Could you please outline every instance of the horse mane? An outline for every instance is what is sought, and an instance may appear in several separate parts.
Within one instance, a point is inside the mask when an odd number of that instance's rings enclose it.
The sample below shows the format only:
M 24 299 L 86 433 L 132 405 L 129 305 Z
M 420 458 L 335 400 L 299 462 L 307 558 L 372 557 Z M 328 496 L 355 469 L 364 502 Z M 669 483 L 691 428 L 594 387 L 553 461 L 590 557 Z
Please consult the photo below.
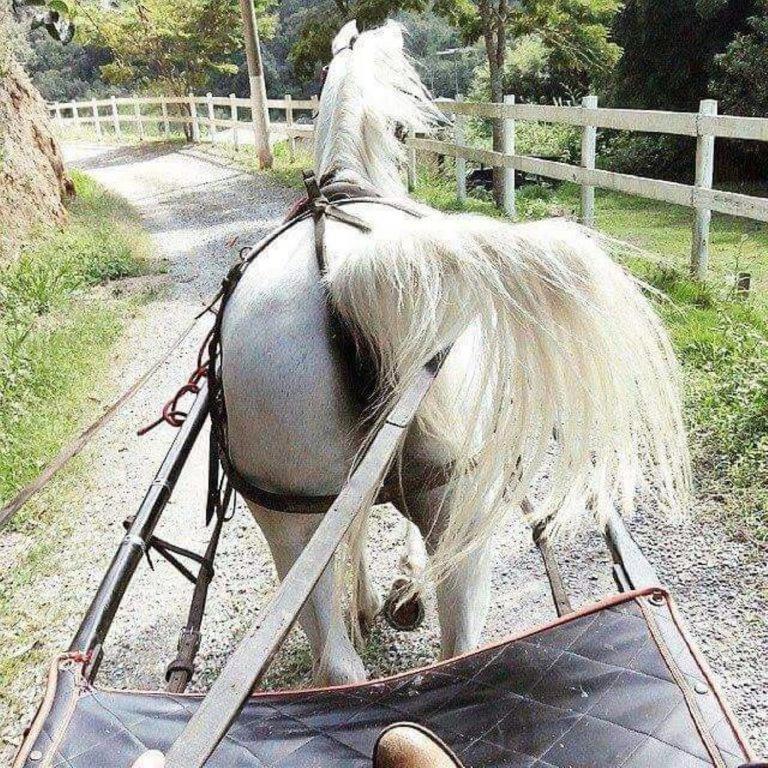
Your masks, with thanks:
M 350 22 L 339 33 L 333 43 L 334 57 L 329 67 L 321 99 L 315 134 L 315 168 L 318 178 L 329 172 L 353 172 L 371 184 L 385 196 L 402 196 L 406 194 L 401 171 L 404 165 L 406 148 L 396 135 L 398 125 L 408 132 L 430 133 L 445 119 L 434 105 L 404 49 L 402 26 L 390 20 L 383 27 L 357 34 L 356 22 Z

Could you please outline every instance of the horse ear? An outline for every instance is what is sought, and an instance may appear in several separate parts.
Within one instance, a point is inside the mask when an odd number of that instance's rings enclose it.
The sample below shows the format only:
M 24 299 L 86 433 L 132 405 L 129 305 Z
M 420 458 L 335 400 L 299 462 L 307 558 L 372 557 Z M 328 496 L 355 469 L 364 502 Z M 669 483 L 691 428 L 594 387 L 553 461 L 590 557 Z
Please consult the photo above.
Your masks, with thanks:
M 334 39 L 332 45 L 332 53 L 334 56 L 341 50 L 345 48 L 351 47 L 353 41 L 359 34 L 356 20 L 352 20 L 343 26 Z

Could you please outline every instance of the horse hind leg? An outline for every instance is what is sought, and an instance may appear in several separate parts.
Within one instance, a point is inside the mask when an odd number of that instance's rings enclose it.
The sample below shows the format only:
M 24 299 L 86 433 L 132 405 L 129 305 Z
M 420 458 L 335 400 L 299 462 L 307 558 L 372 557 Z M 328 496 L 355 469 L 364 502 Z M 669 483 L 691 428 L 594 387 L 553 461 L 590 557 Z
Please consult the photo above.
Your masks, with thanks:
M 312 651 L 315 680 L 320 685 L 339 685 L 364 681 L 366 677 L 365 668 L 349 637 L 344 620 L 342 595 L 338 594 L 334 570 L 335 556 L 321 576 L 299 616 L 299 622 L 306 635 Z M 289 514 L 271 511 L 248 501 L 248 506 L 264 534 L 273 557 L 279 580 L 284 579 L 290 569 L 315 532 L 322 519 L 323 514 Z
M 470 651 L 478 647 L 490 605 L 490 582 L 492 561 L 490 547 L 486 545 L 471 561 L 461 565 L 437 584 L 436 589 L 441 635 L 441 657 L 447 659 Z M 407 499 L 409 513 L 421 532 L 428 555 L 435 551 L 441 534 L 447 522 L 448 502 L 445 486 L 431 490 L 423 490 L 409 495 Z
M 400 575 L 394 581 L 384 605 L 384 615 L 390 626 L 399 631 L 411 631 L 417 629 L 422 623 L 425 615 L 423 589 L 420 579 L 426 567 L 427 557 L 422 538 L 417 526 L 409 520 L 405 520 L 405 545 L 399 560 Z
M 364 637 L 369 634 L 377 616 L 381 613 L 384 602 L 374 585 L 370 573 L 370 564 L 366 547 L 368 524 L 368 516 L 366 516 L 363 527 L 360 533 L 360 549 L 357 573 L 357 618 L 361 633 Z

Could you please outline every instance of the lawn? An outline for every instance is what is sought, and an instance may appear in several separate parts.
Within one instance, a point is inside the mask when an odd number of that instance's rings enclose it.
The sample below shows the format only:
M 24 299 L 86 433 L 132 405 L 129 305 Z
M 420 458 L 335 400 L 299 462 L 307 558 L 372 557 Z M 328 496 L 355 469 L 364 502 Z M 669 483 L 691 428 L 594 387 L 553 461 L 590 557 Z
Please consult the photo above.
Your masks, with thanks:
M 128 310 L 127 302 L 114 299 L 105 288 L 114 279 L 141 274 L 146 269 L 149 241 L 135 214 L 126 203 L 102 190 L 89 176 L 73 172 L 76 195 L 68 204 L 68 222 L 63 228 L 36 231 L 18 258 L 6 262 L 0 270 L 0 505 L 8 500 L 24 485 L 33 479 L 84 421 L 110 349 L 118 339 Z

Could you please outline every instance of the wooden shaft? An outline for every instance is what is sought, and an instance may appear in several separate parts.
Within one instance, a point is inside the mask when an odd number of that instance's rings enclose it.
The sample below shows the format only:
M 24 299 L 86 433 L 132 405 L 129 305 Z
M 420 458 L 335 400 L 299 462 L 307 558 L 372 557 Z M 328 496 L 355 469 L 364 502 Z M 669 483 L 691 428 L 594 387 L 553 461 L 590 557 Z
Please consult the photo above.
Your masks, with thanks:
M 201 768 L 229 729 L 254 687 L 260 680 L 343 538 L 357 516 L 370 505 L 388 470 L 422 401 L 439 371 L 440 362 L 423 368 L 417 379 L 398 400 L 334 503 L 325 515 L 319 527 L 282 582 L 266 614 L 255 622 L 228 661 L 219 677 L 166 756 L 166 768 Z
M 271 168 L 273 161 L 269 140 L 269 120 L 266 93 L 255 12 L 253 0 L 239 0 L 243 22 L 247 63 L 249 78 L 251 110 L 251 120 L 254 134 L 256 151 L 262 168 Z

